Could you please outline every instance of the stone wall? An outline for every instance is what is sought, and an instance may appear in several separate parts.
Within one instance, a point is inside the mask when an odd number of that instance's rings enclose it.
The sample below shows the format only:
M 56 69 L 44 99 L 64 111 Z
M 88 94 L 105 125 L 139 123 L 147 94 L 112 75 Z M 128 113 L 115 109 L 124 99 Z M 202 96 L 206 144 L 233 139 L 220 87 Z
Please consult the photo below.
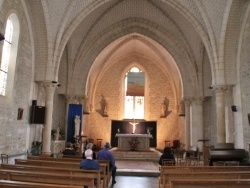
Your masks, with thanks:
M 33 80 L 32 79 L 32 53 L 29 29 L 25 16 L 21 1 L 9 0 L 11 1 L 5 1 L 2 8 L 0 10 L 0 25 L 4 27 L 5 22 L 10 10 L 14 9 L 18 12 L 20 27 L 20 34 L 19 39 L 18 54 L 16 62 L 14 87 L 13 88 L 13 95 L 10 103 L 1 102 L 0 115 L 0 125 L 1 129 L 0 134 L 0 153 L 10 154 L 10 157 L 21 156 L 26 153 L 30 146 L 29 144 L 30 118 L 31 90 Z M 23 108 L 23 116 L 21 120 L 17 120 L 18 108 Z M 0 43 L 2 49 L 3 42 Z
M 183 133 L 183 127 L 179 123 L 179 119 L 174 93 L 170 80 L 162 70 L 162 69 L 152 62 L 148 61 L 144 59 L 136 59 L 139 66 L 144 68 L 146 73 L 147 85 L 147 92 L 145 95 L 149 98 L 145 100 L 149 101 L 146 112 L 145 117 L 149 117 L 145 120 L 152 121 L 157 121 L 157 147 L 162 149 L 165 145 L 165 140 L 182 139 Z M 129 62 L 133 62 L 133 59 L 127 59 L 115 63 L 106 70 L 98 83 L 97 88 L 95 95 L 94 102 L 95 111 L 89 115 L 89 119 L 88 128 L 89 137 L 94 139 L 101 138 L 105 141 L 110 141 L 111 127 L 111 120 L 116 120 L 123 119 L 123 103 L 122 86 L 124 81 L 124 77 L 123 73 L 128 66 Z M 171 113 L 165 118 L 160 118 L 161 112 L 161 104 L 164 100 L 166 96 L 170 100 L 168 111 Z M 101 103 L 102 97 L 108 98 L 108 117 L 102 117 L 102 108 Z

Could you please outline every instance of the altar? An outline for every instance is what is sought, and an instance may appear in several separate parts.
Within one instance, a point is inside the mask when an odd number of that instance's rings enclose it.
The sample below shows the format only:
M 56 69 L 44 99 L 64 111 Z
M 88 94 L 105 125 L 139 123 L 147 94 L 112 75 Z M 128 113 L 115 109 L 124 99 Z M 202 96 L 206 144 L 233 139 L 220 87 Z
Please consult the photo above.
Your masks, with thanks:
M 145 134 L 116 134 L 116 137 L 118 137 L 118 149 L 121 150 L 130 150 L 131 148 L 130 144 L 131 140 L 136 139 L 138 141 L 137 150 L 149 150 L 150 148 L 150 139 L 154 138 L 151 136 L 153 135 Z

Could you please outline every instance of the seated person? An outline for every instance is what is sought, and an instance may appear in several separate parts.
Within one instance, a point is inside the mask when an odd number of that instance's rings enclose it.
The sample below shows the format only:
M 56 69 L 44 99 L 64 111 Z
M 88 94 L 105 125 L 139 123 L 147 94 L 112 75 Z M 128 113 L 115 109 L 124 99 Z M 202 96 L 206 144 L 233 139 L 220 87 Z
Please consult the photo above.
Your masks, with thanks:
M 64 149 L 63 151 L 63 155 L 75 155 L 76 154 L 73 148 L 73 144 L 70 142 L 69 141 L 66 145 L 65 151 Z
M 110 171 L 112 171 L 112 184 L 115 184 L 116 182 L 115 178 L 116 176 L 116 170 L 117 168 L 115 164 L 115 159 L 113 155 L 109 150 L 110 146 L 110 143 L 108 142 L 106 142 L 103 149 L 98 152 L 97 159 L 100 160 L 105 160 L 109 161 L 110 167 Z
M 89 149 L 88 148 L 85 152 L 86 159 L 83 159 L 80 163 L 80 169 L 93 170 L 100 170 L 100 166 L 97 160 L 94 160 L 92 156 L 93 156 L 93 151 Z
M 169 147 L 165 147 L 164 150 L 164 152 L 161 156 L 159 162 L 160 165 L 163 165 L 162 162 L 163 159 L 167 159 L 172 160 L 174 161 L 174 165 L 175 165 L 175 158 L 173 154 L 171 152 L 171 148 Z
M 80 163 L 80 169 L 91 170 L 100 170 L 101 168 L 97 160 L 95 160 L 92 158 L 93 154 L 93 151 L 91 149 L 87 149 L 84 153 L 86 157 L 86 159 L 83 159 Z M 94 179 L 95 184 L 97 183 L 97 179 Z M 83 187 L 85 188 L 85 186 Z
M 93 153 L 92 158 L 95 159 L 96 159 L 96 154 L 93 150 L 92 147 L 93 149 L 93 143 L 88 143 L 86 147 L 86 150 L 88 150 L 88 149 L 93 151 Z M 84 159 L 86 159 L 85 154 L 85 152 L 83 152 L 82 157 Z

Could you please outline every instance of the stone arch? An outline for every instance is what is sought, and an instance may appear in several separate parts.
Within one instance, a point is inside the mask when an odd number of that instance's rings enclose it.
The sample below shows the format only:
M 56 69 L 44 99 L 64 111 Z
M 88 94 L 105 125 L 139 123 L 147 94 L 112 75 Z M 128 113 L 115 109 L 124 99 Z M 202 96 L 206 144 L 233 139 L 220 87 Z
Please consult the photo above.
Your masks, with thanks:
M 194 16 L 182 5 L 178 3 L 175 2 L 177 1 L 164 1 L 162 0 L 162 1 L 178 11 L 184 16 L 187 17 L 189 17 L 190 21 L 190 24 L 192 24 L 204 43 L 207 49 L 210 60 L 212 59 L 211 56 L 212 55 L 208 52 L 212 52 L 212 51 L 208 42 L 209 41 L 206 33 L 203 27 L 202 26 Z M 60 55 L 56 56 L 59 58 L 57 58 L 58 68 L 61 55 L 66 44 L 69 38 L 73 32 L 82 20 L 85 18 L 86 14 L 87 13 L 83 13 L 77 17 L 72 23 L 73 24 L 69 27 L 69 30 L 65 31 L 61 41 L 60 46 L 58 49 L 60 51 Z M 95 11 L 94 10 L 93 6 L 91 10 Z M 183 11 L 184 8 L 187 11 Z M 95 8 L 96 8 L 99 6 L 97 5 Z
M 99 40 L 91 47 L 87 54 L 83 53 L 82 58 L 79 62 L 89 62 L 86 64 L 82 67 L 81 63 L 75 70 L 81 71 L 82 76 L 82 80 L 86 80 L 91 66 L 95 59 L 101 51 L 105 48 L 110 44 L 126 35 L 133 33 L 139 33 L 146 36 L 150 38 L 154 41 L 158 42 L 158 44 L 165 47 L 170 53 L 176 61 L 181 73 L 183 76 L 183 82 L 185 85 L 185 81 L 190 84 L 190 79 L 194 85 L 197 85 L 197 78 L 195 65 L 193 63 L 185 52 L 185 50 L 173 41 L 169 40 L 167 36 L 166 36 L 165 40 L 158 36 L 162 36 L 165 34 L 159 32 L 158 30 L 154 32 L 146 28 L 146 25 L 143 25 L 144 27 L 136 25 L 134 21 L 130 23 L 132 24 L 123 30 L 127 32 L 126 34 L 115 31 L 123 28 L 114 29 L 110 31 L 112 33 L 107 33 L 103 36 L 100 36 Z M 183 94 L 192 96 L 197 94 L 197 91 L 193 90 L 186 91 L 187 93 Z M 111 40 L 110 38 L 111 34 L 113 36 Z M 79 75 L 78 73 L 74 75 Z M 193 87 L 191 88 L 197 88 Z

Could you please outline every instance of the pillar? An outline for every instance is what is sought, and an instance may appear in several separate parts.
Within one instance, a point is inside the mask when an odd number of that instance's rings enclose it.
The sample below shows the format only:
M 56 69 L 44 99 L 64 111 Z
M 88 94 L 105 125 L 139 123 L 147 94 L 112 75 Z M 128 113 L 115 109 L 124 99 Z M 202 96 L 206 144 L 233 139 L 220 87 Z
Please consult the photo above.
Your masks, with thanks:
M 192 100 L 191 107 L 190 120 L 191 118 L 191 126 L 190 130 L 191 134 L 191 143 L 189 143 L 193 146 L 197 146 L 199 149 L 199 151 L 202 151 L 203 149 L 203 143 L 197 141 L 204 138 L 203 121 L 203 102 L 204 98 L 202 97 L 197 97 Z
M 188 149 L 190 145 L 190 107 L 191 101 L 187 99 L 184 100 L 185 108 L 185 130 L 184 128 L 185 132 L 185 150 L 189 150 Z
M 231 108 L 232 105 L 234 105 L 233 98 L 233 90 L 232 86 L 228 86 L 225 92 L 225 123 L 226 141 L 228 143 L 234 143 L 234 131 L 235 133 L 234 126 L 234 113 Z
M 214 90 L 215 91 L 216 103 L 216 117 L 217 135 L 217 143 L 225 143 L 226 141 L 226 137 L 225 120 L 225 89 L 227 89 L 223 86 L 216 86 Z
M 42 151 L 42 155 L 50 155 L 51 153 L 51 148 L 50 150 L 51 144 L 51 134 L 52 122 L 53 106 L 53 102 L 54 92 L 57 86 L 57 83 L 46 82 L 45 81 L 43 85 L 45 89 L 45 105 L 46 109 L 45 114 L 45 122 L 43 132 L 43 136 Z

